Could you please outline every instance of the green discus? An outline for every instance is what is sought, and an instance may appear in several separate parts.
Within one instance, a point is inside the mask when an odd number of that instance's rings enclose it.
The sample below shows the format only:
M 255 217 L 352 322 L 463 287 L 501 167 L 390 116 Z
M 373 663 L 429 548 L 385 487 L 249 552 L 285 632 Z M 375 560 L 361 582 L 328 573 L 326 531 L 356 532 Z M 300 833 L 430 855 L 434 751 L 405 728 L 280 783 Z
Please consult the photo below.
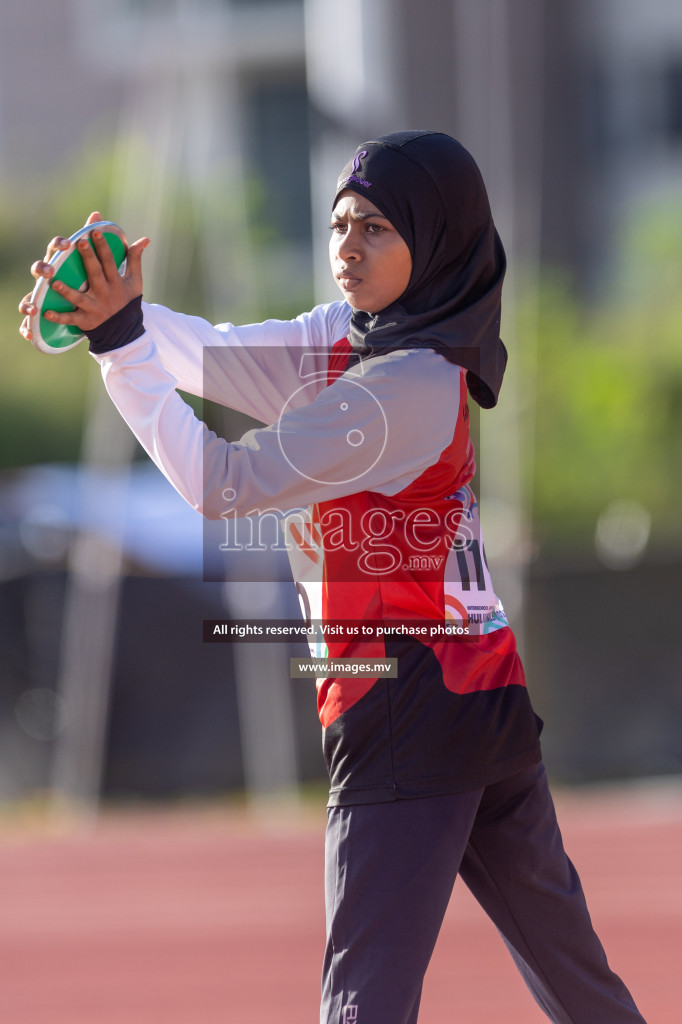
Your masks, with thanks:
M 76 247 L 77 241 L 97 230 L 101 231 L 112 252 L 119 271 L 123 272 L 127 249 L 127 240 L 121 228 L 111 221 L 102 221 L 87 225 L 71 236 L 69 248 L 54 254 L 48 263 L 55 268 L 54 276 L 48 280 L 41 278 L 36 285 L 30 300 L 36 305 L 37 311 L 31 318 L 32 342 L 40 351 L 50 354 L 60 354 L 78 345 L 85 337 L 76 325 L 58 324 L 45 319 L 46 311 L 64 312 L 71 311 L 76 307 L 51 287 L 51 283 L 58 280 L 77 290 L 86 290 L 87 278 L 82 258 Z M 90 244 L 94 248 L 91 237 Z

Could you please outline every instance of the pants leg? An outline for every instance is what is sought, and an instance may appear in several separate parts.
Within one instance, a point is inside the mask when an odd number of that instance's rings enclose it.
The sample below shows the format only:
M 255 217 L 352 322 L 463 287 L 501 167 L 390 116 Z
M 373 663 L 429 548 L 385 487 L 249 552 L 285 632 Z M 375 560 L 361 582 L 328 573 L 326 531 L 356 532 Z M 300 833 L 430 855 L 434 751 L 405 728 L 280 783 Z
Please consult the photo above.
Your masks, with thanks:
M 424 974 L 432 953 L 483 790 L 468 793 L 396 802 L 329 809 L 326 850 L 327 941 L 322 978 L 321 1024 L 416 1024 Z
M 500 932 L 535 999 L 554 1024 L 645 1024 L 620 977 L 611 972 L 602 945 L 593 929 L 578 875 L 565 853 L 543 767 L 539 765 L 485 789 L 460 870 L 461 877 Z

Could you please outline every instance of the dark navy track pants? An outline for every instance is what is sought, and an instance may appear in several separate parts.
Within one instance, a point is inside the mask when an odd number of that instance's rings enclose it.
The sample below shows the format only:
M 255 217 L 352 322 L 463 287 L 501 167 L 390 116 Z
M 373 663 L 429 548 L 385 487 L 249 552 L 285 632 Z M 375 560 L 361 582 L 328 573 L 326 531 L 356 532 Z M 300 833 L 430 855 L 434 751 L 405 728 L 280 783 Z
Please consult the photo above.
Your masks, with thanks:
M 609 968 L 602 945 L 594 932 L 576 871 L 565 853 L 542 763 L 485 788 L 453 795 L 329 809 L 326 854 L 327 943 L 322 978 L 321 1024 L 416 1024 L 423 979 L 458 874 L 498 929 L 536 1001 L 554 1024 L 644 1024 L 625 985 Z M 453 1008 L 457 998 L 453 983 Z

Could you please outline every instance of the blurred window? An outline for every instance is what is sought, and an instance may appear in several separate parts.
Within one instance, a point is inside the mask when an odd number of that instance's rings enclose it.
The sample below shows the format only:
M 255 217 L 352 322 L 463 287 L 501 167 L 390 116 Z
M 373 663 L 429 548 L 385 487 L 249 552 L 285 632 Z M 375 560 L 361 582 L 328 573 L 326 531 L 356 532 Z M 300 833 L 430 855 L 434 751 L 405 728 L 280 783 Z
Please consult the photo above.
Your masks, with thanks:
M 662 70 L 662 91 L 664 107 L 663 115 L 664 119 L 664 131 L 667 140 L 676 146 L 682 144 L 682 55 L 668 62 Z
M 245 83 L 244 94 L 247 156 L 251 165 L 259 175 L 265 187 L 266 219 L 287 241 L 310 242 L 311 233 L 309 146 L 309 102 L 303 72 L 300 78 L 268 78 Z

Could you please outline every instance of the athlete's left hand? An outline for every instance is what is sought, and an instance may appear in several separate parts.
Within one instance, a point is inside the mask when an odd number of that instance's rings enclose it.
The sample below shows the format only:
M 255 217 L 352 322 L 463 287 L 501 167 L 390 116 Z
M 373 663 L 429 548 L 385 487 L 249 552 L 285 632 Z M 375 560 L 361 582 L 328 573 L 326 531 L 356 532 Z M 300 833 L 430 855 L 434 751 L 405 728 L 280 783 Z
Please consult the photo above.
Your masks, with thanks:
M 78 244 L 78 250 L 83 260 L 88 279 L 88 288 L 84 291 L 76 290 L 59 281 L 51 285 L 56 291 L 74 305 L 74 310 L 61 313 L 45 311 L 45 318 L 55 323 L 75 325 L 84 333 L 97 327 L 125 306 L 134 298 L 142 294 L 143 286 L 141 261 L 143 252 L 151 240 L 145 236 L 129 246 L 126 256 L 126 269 L 123 276 L 119 272 L 112 253 L 101 232 L 93 231 L 92 236 L 94 250 L 85 237 Z M 36 279 L 53 277 L 53 269 L 48 260 L 54 252 L 68 248 L 68 239 L 60 236 L 52 240 L 48 247 L 45 260 L 37 261 L 31 268 L 31 273 Z M 25 316 L 19 331 L 27 340 L 31 340 L 32 334 L 30 320 L 36 312 L 29 293 L 20 302 L 19 311 Z M 92 213 L 86 222 L 91 223 L 102 219 L 98 213 Z

